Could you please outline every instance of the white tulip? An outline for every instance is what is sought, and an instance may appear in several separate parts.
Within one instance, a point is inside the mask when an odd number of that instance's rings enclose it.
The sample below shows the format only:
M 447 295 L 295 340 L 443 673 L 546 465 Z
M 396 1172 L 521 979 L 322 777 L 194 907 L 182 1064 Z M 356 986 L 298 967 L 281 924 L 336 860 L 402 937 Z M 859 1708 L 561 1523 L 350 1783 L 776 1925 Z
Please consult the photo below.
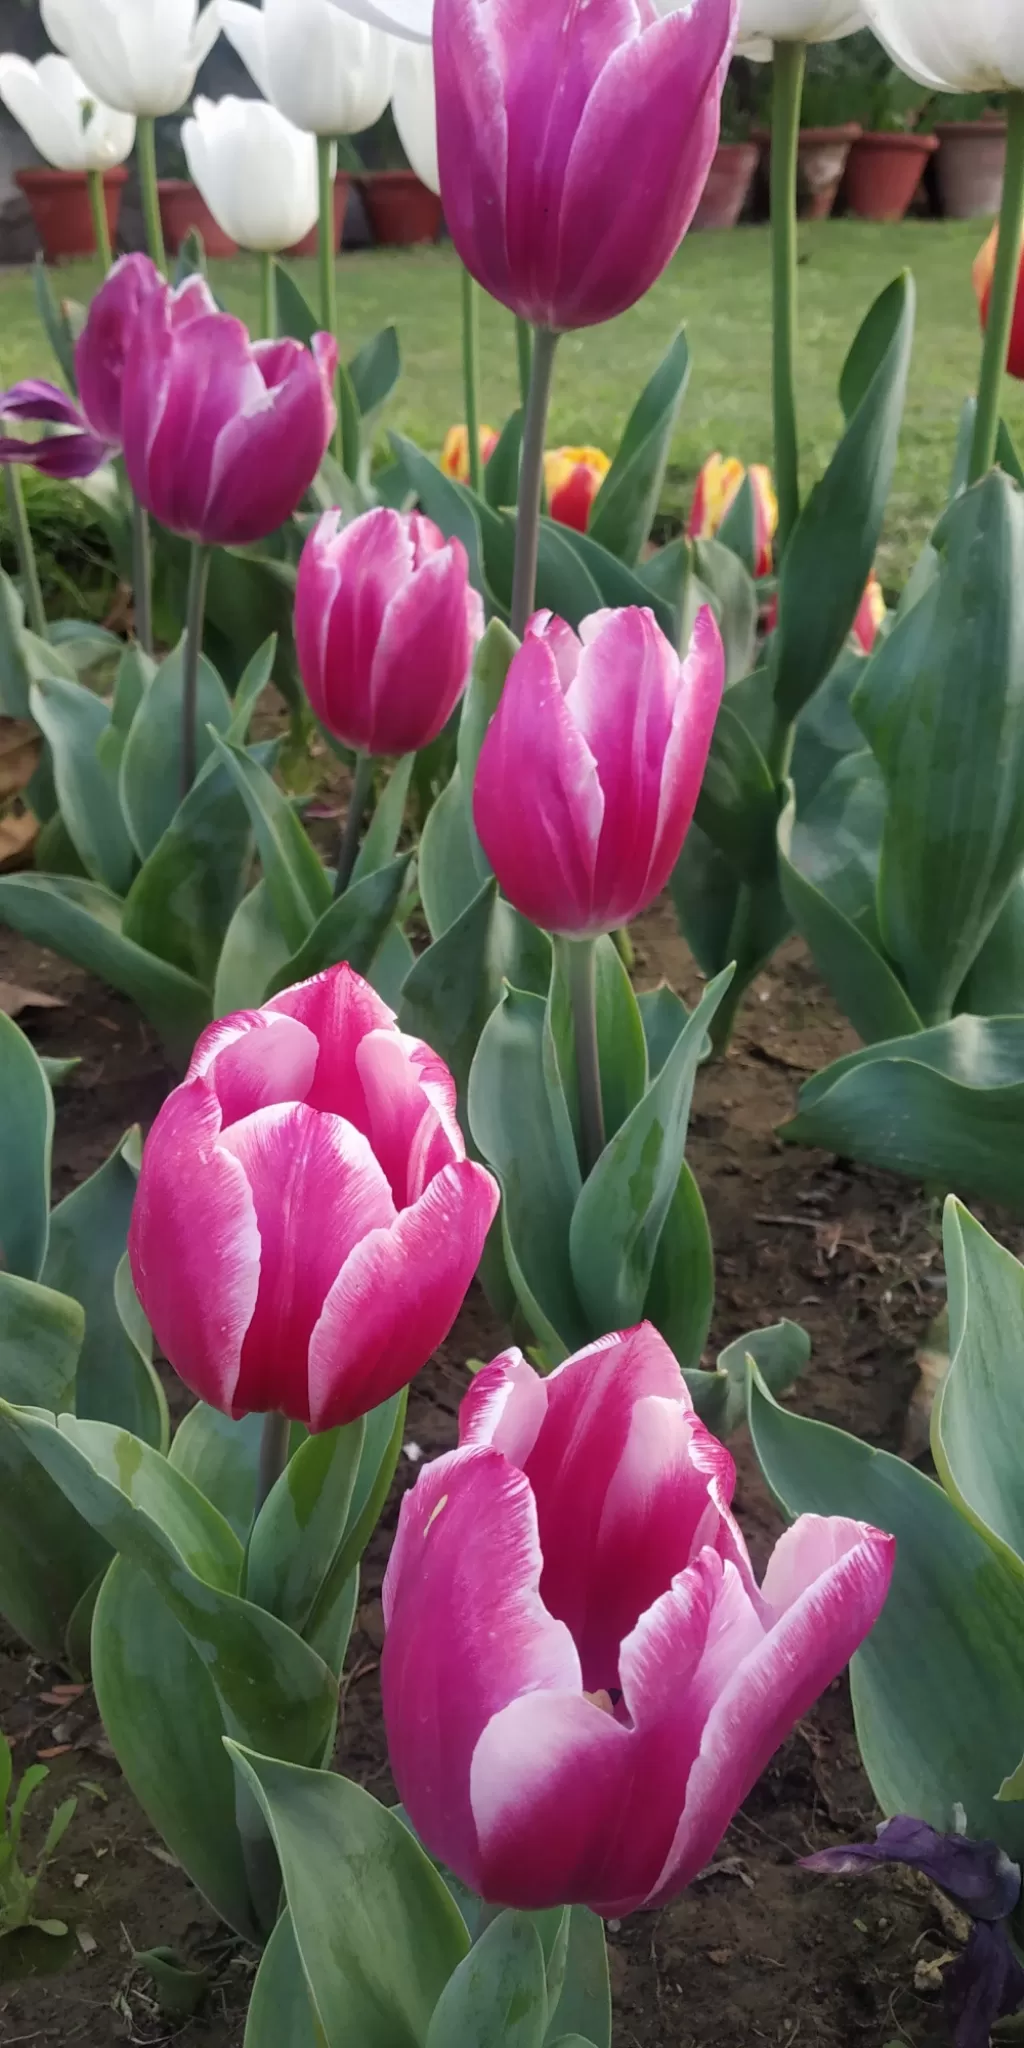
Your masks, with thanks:
M 197 72 L 220 32 L 216 0 L 199 15 L 199 0 L 42 0 L 42 18 L 53 43 L 66 55 L 93 92 L 121 111 L 148 118 L 176 112 L 192 93 Z
M 39 154 L 58 169 L 75 172 L 102 171 L 125 162 L 135 141 L 135 117 L 117 111 L 97 100 L 66 58 L 50 53 L 33 65 L 19 55 L 0 53 L 0 98 L 25 131 Z
M 864 8 L 852 0 L 742 0 L 737 50 L 740 54 L 762 60 L 770 58 L 772 42 L 815 43 L 837 40 L 867 26 Z
M 414 43 L 430 43 L 432 39 L 433 0 L 331 0 L 331 4 L 353 17 L 392 34 L 398 38 Z
M 1019 0 L 863 0 L 870 24 L 897 64 L 912 77 L 934 90 L 964 94 L 1024 89 L 1024 8 Z
M 397 131 L 412 168 L 421 181 L 435 194 L 440 193 L 433 49 L 409 43 L 398 52 L 395 69 L 395 85 L 392 104 Z
M 193 116 L 182 125 L 181 137 L 190 175 L 221 229 L 242 247 L 252 251 L 277 253 L 302 241 L 318 218 L 318 183 L 315 138 L 295 128 L 277 109 L 265 102 L 228 96 L 215 103 L 201 96 L 196 99 Z
M 262 10 L 247 4 L 247 0 L 218 0 L 223 28 L 264 96 L 297 127 L 315 135 L 328 137 L 358 133 L 377 122 L 391 98 L 395 48 L 392 38 L 336 9 L 329 0 L 263 0 Z

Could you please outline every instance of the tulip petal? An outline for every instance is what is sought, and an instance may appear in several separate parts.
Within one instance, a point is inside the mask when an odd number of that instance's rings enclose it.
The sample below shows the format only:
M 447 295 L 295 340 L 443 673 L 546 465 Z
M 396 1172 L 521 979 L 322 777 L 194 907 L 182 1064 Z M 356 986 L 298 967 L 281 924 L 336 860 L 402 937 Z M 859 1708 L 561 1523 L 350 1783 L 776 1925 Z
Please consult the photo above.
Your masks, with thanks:
M 650 900 L 664 887 L 677 861 L 685 835 L 692 820 L 703 779 L 725 683 L 725 659 L 722 638 L 710 606 L 701 607 L 682 666 L 682 685 L 677 700 L 663 767 L 654 850 L 645 885 L 645 900 Z
M 33 467 L 40 473 L 62 481 L 71 481 L 90 476 L 109 459 L 112 451 L 108 445 L 97 437 L 85 432 L 75 432 L 30 442 L 19 438 L 0 437 L 0 463 L 21 463 Z
M 44 379 L 26 379 L 0 394 L 0 418 L 20 419 L 32 422 L 53 423 L 81 430 L 83 426 L 83 416 L 80 407 L 70 395 Z
M 495 299 L 508 304 L 511 287 L 507 242 L 506 209 L 509 141 L 503 75 L 491 17 L 494 11 L 482 8 L 477 0 L 450 0 L 436 14 L 433 37 L 440 183 L 448 228 L 459 256 L 475 278 Z
M 474 1275 L 499 1201 L 497 1185 L 483 1166 L 464 1161 L 444 1167 L 413 1206 L 401 1211 L 390 1228 L 371 1231 L 354 1249 L 327 1296 L 309 1347 L 310 1426 L 319 1431 L 351 1420 L 386 1400 L 414 1377 L 450 1331 Z
M 184 1382 L 207 1403 L 230 1413 L 239 1373 L 243 1342 L 256 1305 L 262 1249 L 254 1202 L 242 1165 L 220 1145 L 221 1113 L 212 1087 L 202 1079 L 186 1082 L 168 1098 L 154 1123 L 146 1145 L 127 1244 L 135 1287 L 160 1347 Z
M 542 1687 L 579 1694 L 579 1663 L 568 1631 L 546 1612 L 538 1591 L 541 1562 L 534 1505 L 527 1481 L 496 1452 L 485 1448 L 455 1452 L 433 1462 L 404 1500 L 384 1586 L 387 1633 L 380 1669 L 390 1759 L 397 1787 L 416 1829 L 439 1857 L 475 1888 L 479 1879 L 476 1831 L 471 1804 L 470 1763 L 483 1730 L 520 1693 L 543 1698 Z
M 396 1029 L 394 1014 L 366 981 L 345 963 L 327 969 L 271 999 L 263 1009 L 295 1018 L 313 1034 L 319 1049 L 316 1071 L 304 1098 L 312 1108 L 329 1111 L 345 1118 L 365 1134 L 368 1128 L 368 1116 L 358 1061 L 360 1043 L 369 1032 Z
M 204 513 L 205 527 L 221 545 L 248 545 L 272 532 L 293 513 L 318 471 L 334 425 L 334 404 L 317 361 L 309 351 L 295 343 L 291 371 L 268 391 L 253 351 L 234 415 L 220 414 L 209 479 L 209 493 Z
M 704 1544 L 746 1557 L 742 1539 L 727 1511 L 735 1483 L 735 1466 L 726 1448 L 698 1421 L 673 1353 L 653 1328 L 645 1326 L 577 1355 L 546 1380 L 547 1414 L 524 1467 L 536 1497 L 545 1564 L 542 1591 L 549 1610 L 568 1623 L 579 1649 L 587 1691 L 619 1687 L 619 1644 Z
M 237 1013 L 217 1021 L 203 1033 L 194 1050 L 187 1079 L 205 1076 L 215 1089 L 221 1108 L 224 1129 L 266 1106 L 286 1102 L 304 1102 L 313 1081 L 319 1049 L 312 1033 L 295 1019 L 265 1010 Z
M 711 1856 L 732 1818 L 782 1741 L 844 1667 L 874 1625 L 887 1597 L 896 1548 L 893 1539 L 865 1525 L 842 1522 L 842 1535 L 833 1539 L 823 1518 L 810 1518 L 819 1525 L 811 1538 L 797 1525 L 782 1542 L 788 1546 L 776 1576 L 793 1600 L 759 1645 L 738 1665 L 712 1705 L 687 1790 L 686 1803 L 669 1853 L 654 1889 L 658 1900 L 672 1896 L 693 1879 Z M 797 1566 L 813 1572 L 816 1548 L 825 1566 L 801 1588 Z
M 431 1179 L 446 1165 L 465 1158 L 465 1144 L 455 1116 L 454 1084 L 444 1064 L 419 1041 L 391 1029 L 368 1032 L 356 1049 L 356 1061 L 366 1105 L 365 1121 L 361 1123 L 391 1185 L 396 1207 L 402 1209 L 417 1201 Z
M 524 1470 L 547 1413 L 547 1381 L 528 1364 L 519 1349 L 509 1349 L 476 1374 L 459 1407 L 459 1446 L 489 1445 L 501 1452 L 510 1463 Z
M 595 760 L 605 805 L 594 883 L 595 897 L 609 913 L 627 920 L 638 910 L 651 864 L 665 761 L 680 693 L 680 660 L 647 609 L 632 608 L 610 614 L 592 638 L 581 628 L 584 645 L 576 675 L 566 695 L 567 706 Z
M 567 708 L 555 655 L 545 639 L 528 636 L 512 661 L 498 708 L 485 736 L 478 763 L 473 798 L 474 820 L 481 842 L 509 900 L 530 921 L 550 931 L 586 931 L 591 913 L 593 877 L 604 812 L 604 798 L 594 758 Z
M 264 99 L 269 101 L 273 99 L 271 74 L 267 55 L 265 27 L 261 10 L 252 6 L 249 0 L 218 0 L 222 28 Z
M 376 751 L 398 755 L 425 747 L 440 734 L 461 697 L 469 677 L 475 643 L 483 631 L 483 601 L 468 587 L 468 564 L 464 548 L 456 538 L 442 551 L 431 554 L 392 597 L 383 619 L 370 670 L 371 719 Z M 432 708 L 429 722 L 424 722 L 424 703 Z
M 299 1104 L 281 1104 L 255 1112 L 224 1133 L 220 1147 L 240 1162 L 250 1189 L 261 1240 L 260 1286 L 255 1310 L 245 1339 L 233 1405 L 234 1415 L 283 1407 L 294 1419 L 311 1420 L 307 1353 L 327 1297 L 347 1259 L 367 1233 L 387 1229 L 395 1213 L 387 1183 L 365 1137 L 343 1119 Z

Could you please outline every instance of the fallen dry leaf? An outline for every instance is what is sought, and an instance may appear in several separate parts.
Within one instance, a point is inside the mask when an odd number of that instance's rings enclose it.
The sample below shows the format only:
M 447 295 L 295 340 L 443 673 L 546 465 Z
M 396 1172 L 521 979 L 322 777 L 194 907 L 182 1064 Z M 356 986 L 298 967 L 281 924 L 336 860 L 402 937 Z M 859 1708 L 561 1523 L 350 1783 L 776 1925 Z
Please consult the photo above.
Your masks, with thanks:
M 41 735 L 31 723 L 0 716 L 0 799 L 21 793 L 26 787 L 38 765 L 41 749 Z
M 10 815 L 0 818 L 0 873 L 29 865 L 31 851 L 39 831 L 38 820 L 29 811 L 16 815 Z
M 28 1009 L 44 1010 L 65 1007 L 63 1001 L 42 991 L 25 988 L 17 984 L 0 979 L 0 1012 L 10 1018 L 15 1019 Z M 43 1699 L 49 1699 L 50 1695 L 43 1694 Z
M 919 1376 L 909 1402 L 901 1446 L 901 1456 L 912 1463 L 923 1457 L 929 1448 L 931 1420 L 934 1403 L 949 1370 L 949 1343 L 948 1314 L 944 1311 L 932 1324 L 923 1343 L 917 1350 L 916 1361 Z

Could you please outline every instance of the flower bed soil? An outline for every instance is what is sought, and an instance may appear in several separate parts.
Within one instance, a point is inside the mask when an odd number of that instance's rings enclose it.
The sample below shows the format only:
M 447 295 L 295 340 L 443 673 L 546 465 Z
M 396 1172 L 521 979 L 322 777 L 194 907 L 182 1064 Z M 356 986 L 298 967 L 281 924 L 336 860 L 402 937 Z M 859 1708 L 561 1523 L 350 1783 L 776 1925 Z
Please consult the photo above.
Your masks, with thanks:
M 821 2048 L 931 2048 L 946 2040 L 937 1994 L 937 1963 L 957 1947 L 956 1927 L 926 1884 L 897 1871 L 849 1885 L 808 1877 L 796 1865 L 804 1852 L 865 1833 L 874 1816 L 870 1790 L 859 1767 L 845 1682 L 839 1683 L 789 1741 L 739 1815 L 711 1868 L 679 1903 L 610 1930 L 617 2048 L 752 2048 L 761 2043 Z M 944 1297 L 935 1213 L 906 1185 L 779 1143 L 773 1130 L 791 1110 L 798 1082 L 853 1044 L 798 946 L 790 946 L 755 988 L 728 1060 L 698 1078 L 689 1154 L 709 1208 L 717 1250 L 716 1348 L 751 1327 L 788 1314 L 813 1336 L 813 1360 L 795 1396 L 800 1408 L 899 1450 L 916 1377 L 915 1350 Z M 17 1770 L 49 1751 L 52 1778 L 40 1801 L 42 1824 L 56 1799 L 77 1788 L 81 1804 L 48 1880 L 39 1910 L 69 1921 L 71 1959 L 59 1974 L 0 1980 L 0 2040 L 5 2048 L 95 2048 L 175 2040 L 190 2048 L 241 2048 L 254 1959 L 221 1929 L 149 1829 L 108 1754 L 89 1691 L 70 1702 L 51 1693 L 60 1679 L 0 1633 L 0 1724 L 14 1743 Z M 93 1171 L 131 1120 L 150 1121 L 172 1077 L 132 1006 L 28 943 L 0 931 L 0 978 L 59 997 L 65 1006 L 20 1017 L 41 1052 L 80 1055 L 82 1065 L 58 1094 L 55 1198 Z M 345 1680 L 339 1764 L 384 1799 L 391 1796 L 376 1680 L 382 1630 L 379 1589 L 398 1502 L 393 1499 L 369 1557 Z M 412 1389 L 406 1439 L 430 1457 L 452 1443 L 466 1357 L 491 1357 L 501 1338 L 483 1299 L 474 1292 L 450 1341 Z M 132 1953 L 163 1944 L 214 1973 L 202 2012 L 184 2021 L 161 2013 Z M 658 906 L 637 931 L 638 982 L 666 979 L 691 999 L 698 982 L 668 907 Z M 759 1564 L 779 1524 L 742 1434 L 736 1442 L 739 1512 Z M 416 1466 L 404 1456 L 398 1485 L 411 1483 Z M 994 1218 L 1017 1249 L 1021 1235 Z M 0 1970 L 18 1960 L 9 1943 Z

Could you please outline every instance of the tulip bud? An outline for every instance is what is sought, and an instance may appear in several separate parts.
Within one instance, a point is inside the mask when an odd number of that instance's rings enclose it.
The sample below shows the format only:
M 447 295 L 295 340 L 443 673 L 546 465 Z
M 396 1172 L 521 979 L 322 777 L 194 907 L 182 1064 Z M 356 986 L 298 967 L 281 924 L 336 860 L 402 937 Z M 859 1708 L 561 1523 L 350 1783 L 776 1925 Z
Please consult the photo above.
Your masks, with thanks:
M 474 819 L 481 842 L 509 902 L 534 924 L 568 937 L 594 936 L 625 925 L 649 905 L 668 881 L 691 823 L 725 681 L 722 640 L 709 607 L 699 613 L 686 657 L 682 662 L 647 608 L 600 612 L 582 622 L 579 636 L 548 612 L 536 615 L 509 669 L 502 696 L 481 748 L 474 790 Z
M 698 0 L 660 20 L 653 0 L 591 0 L 584 10 L 560 0 L 532 10 L 527 27 L 518 0 L 437 0 L 433 21 L 440 179 L 446 219 L 459 256 L 486 291 L 521 317 L 551 329 L 575 329 L 610 319 L 640 299 L 666 267 L 692 220 L 717 146 L 720 103 L 734 36 L 739 0 Z
M 594 501 L 611 466 L 610 458 L 599 448 L 584 447 L 564 447 L 546 452 L 544 468 L 549 513 L 553 520 L 581 532 L 586 532 Z
M 854 635 L 863 652 L 868 655 L 872 653 L 879 630 L 887 615 L 887 607 L 881 585 L 876 575 L 872 573 L 860 604 L 853 627 Z
M 361 132 L 374 125 L 385 111 L 392 89 L 395 45 L 390 37 L 330 5 L 328 0 L 263 0 L 259 8 L 243 0 L 217 0 L 223 29 L 263 95 L 295 126 L 311 134 L 330 138 Z
M 295 614 L 295 633 L 300 670 L 313 709 L 328 731 L 358 752 L 397 756 L 424 748 L 442 731 L 468 682 L 475 646 L 483 631 L 483 602 L 469 584 L 467 553 L 458 538 L 447 541 L 432 520 L 379 507 L 342 528 L 338 512 L 325 513 L 306 541 L 299 567 Z
M 999 225 L 994 228 L 974 261 L 972 276 L 979 309 L 983 333 L 987 330 L 989 312 L 999 245 Z M 1006 369 L 1012 377 L 1024 381 L 1024 256 L 1019 274 Z
M 122 431 L 126 469 L 137 500 L 167 528 L 196 542 L 227 546 L 248 544 L 266 537 L 294 513 L 317 473 L 334 427 L 333 383 L 338 362 L 334 338 L 315 334 L 310 352 L 294 340 L 252 342 L 242 322 L 220 311 L 202 280 L 191 279 L 177 291 L 154 296 L 141 307 L 123 380 Z
M 577 1902 L 615 1917 L 672 1899 L 701 1871 L 775 1750 L 858 1648 L 884 1606 L 894 1563 L 894 1539 L 855 1520 L 805 1515 L 781 1537 L 759 1588 L 739 1528 L 730 1511 L 736 1473 L 729 1452 L 700 1423 L 672 1352 L 649 1324 L 582 1350 L 545 1379 L 512 1350 L 477 1375 L 461 1407 L 459 1449 L 430 1463 L 404 1501 L 383 1591 L 386 1628 L 381 1674 L 389 1756 L 400 1797 L 426 1849 L 487 1902 L 532 1910 Z
M 464 423 L 449 428 L 443 444 L 440 460 L 441 472 L 452 479 L 465 484 L 469 482 L 470 473 L 468 429 Z M 478 437 L 481 462 L 485 467 L 498 442 L 499 436 L 490 426 L 480 425 Z
M 778 503 L 770 470 L 765 465 L 753 464 L 748 469 L 735 457 L 724 458 L 718 451 L 706 460 L 698 476 L 687 531 L 689 539 L 708 539 L 717 536 L 747 476 L 751 486 L 754 515 L 754 574 L 759 579 L 770 575 L 773 567 L 773 541 L 778 525 Z
M 193 117 L 182 125 L 181 138 L 191 176 L 219 226 L 229 238 L 246 250 L 277 252 L 291 248 L 305 238 L 317 222 L 319 201 L 316 145 L 313 136 L 303 133 L 267 102 L 228 95 L 216 104 L 201 96 L 195 100 Z
M 66 58 L 47 53 L 35 65 L 10 52 L 0 54 L 0 98 L 23 128 L 40 155 L 55 167 L 69 172 L 104 171 L 125 161 L 134 146 L 136 124 L 132 115 L 120 112 L 98 100 Z
M 233 1416 L 277 1410 L 318 1432 L 352 1420 L 383 1402 L 411 1380 L 448 1333 L 470 1284 L 499 1201 L 496 1185 L 483 1167 L 468 1160 L 455 1112 L 455 1083 L 442 1061 L 422 1042 L 399 1032 L 393 1013 L 348 965 L 340 965 L 277 996 L 259 1011 L 238 1013 L 209 1026 L 196 1045 L 186 1079 L 166 1100 L 146 1143 L 128 1242 L 134 1284 L 160 1346 L 184 1382 L 205 1402 Z

